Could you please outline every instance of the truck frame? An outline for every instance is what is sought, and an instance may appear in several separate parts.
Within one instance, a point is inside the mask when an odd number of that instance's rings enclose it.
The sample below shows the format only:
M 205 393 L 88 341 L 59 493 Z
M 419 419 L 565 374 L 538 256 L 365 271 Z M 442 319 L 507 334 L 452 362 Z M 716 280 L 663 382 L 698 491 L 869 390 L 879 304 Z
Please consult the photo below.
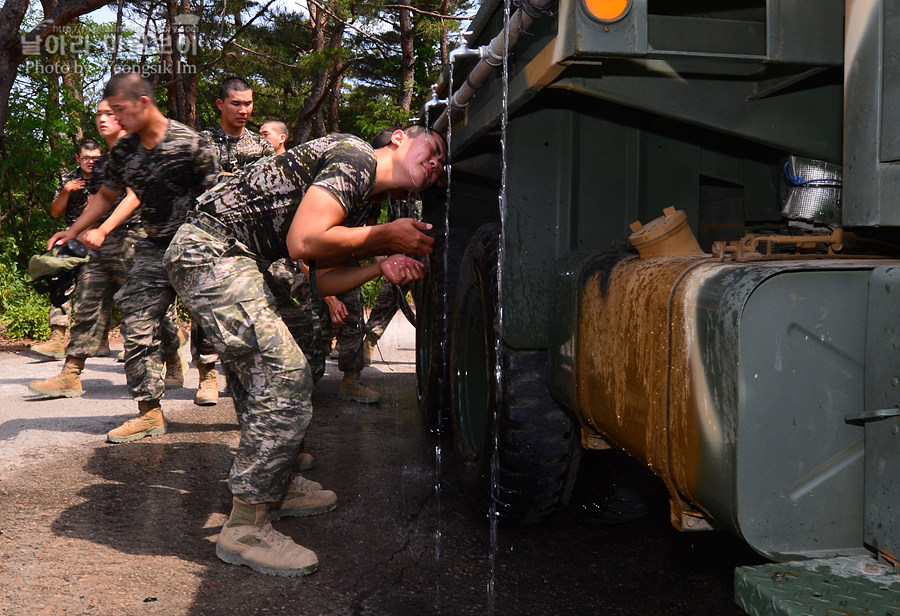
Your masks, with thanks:
M 900 603 L 900 523 L 900 317 L 895 298 L 900 294 L 900 37 L 900 1 L 891 0 L 530 0 L 513 9 L 507 23 L 501 1 L 485 0 L 420 115 L 421 122 L 447 135 L 450 147 L 449 189 L 423 194 L 425 218 L 439 230 L 427 280 L 417 288 L 417 395 L 428 427 L 451 430 L 460 478 L 473 503 L 511 525 L 540 522 L 550 515 L 571 482 L 579 450 L 621 448 L 661 479 L 669 494 L 671 524 L 680 530 L 727 529 L 772 561 L 832 558 L 872 558 L 894 607 Z

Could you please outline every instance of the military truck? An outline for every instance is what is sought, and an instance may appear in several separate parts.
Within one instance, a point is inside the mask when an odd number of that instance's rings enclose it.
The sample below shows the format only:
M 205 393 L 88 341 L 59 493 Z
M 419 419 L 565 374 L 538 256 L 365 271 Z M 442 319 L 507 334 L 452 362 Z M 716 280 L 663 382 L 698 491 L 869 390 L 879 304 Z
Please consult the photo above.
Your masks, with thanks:
M 429 260 L 429 276 L 416 292 L 418 396 L 429 427 L 451 431 L 459 475 L 470 499 L 505 523 L 537 523 L 551 514 L 570 482 L 580 450 L 621 449 L 660 478 L 668 492 L 672 524 L 680 530 L 727 529 L 774 562 L 840 558 L 845 571 L 830 579 L 871 582 L 896 612 L 900 589 L 900 406 L 900 36 L 900 1 L 873 0 L 523 0 L 508 11 L 499 0 L 484 1 L 419 118 L 449 140 L 448 187 L 425 196 L 425 216 L 436 227 L 436 250 Z M 757 584 L 738 575 L 738 600 L 747 611 L 776 602 L 780 587 L 761 600 Z M 794 570 L 747 573 L 773 586 L 799 578 Z

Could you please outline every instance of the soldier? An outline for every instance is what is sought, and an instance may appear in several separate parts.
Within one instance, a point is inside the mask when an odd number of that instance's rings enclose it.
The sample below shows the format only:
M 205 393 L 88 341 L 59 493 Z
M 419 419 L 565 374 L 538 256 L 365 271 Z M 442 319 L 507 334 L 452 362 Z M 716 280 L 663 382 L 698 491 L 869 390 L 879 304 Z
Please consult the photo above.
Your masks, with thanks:
M 58 218 L 64 214 L 67 227 L 71 225 L 83 211 L 89 196 L 85 181 L 91 178 L 95 161 L 101 154 L 99 143 L 92 139 L 84 139 L 77 145 L 75 159 L 79 166 L 62 175 L 50 208 L 50 213 L 53 218 Z M 45 342 L 32 345 L 30 351 L 36 355 L 58 359 L 64 358 L 66 350 L 66 335 L 70 322 L 73 301 L 69 300 L 59 306 L 51 306 L 48 316 L 50 329 L 50 338 Z M 108 339 L 103 354 L 109 354 Z M 71 295 L 71 288 L 67 295 Z
M 284 122 L 276 120 L 268 120 L 260 126 L 260 135 L 266 139 L 273 147 L 276 155 L 283 154 L 286 150 L 286 143 L 288 136 L 288 128 Z
M 74 307 L 70 342 L 66 350 L 66 361 L 60 374 L 48 380 L 30 382 L 28 389 L 52 398 L 81 396 L 83 392 L 80 377 L 87 358 L 95 355 L 103 341 L 107 339 L 114 295 L 124 283 L 134 258 L 134 246 L 137 240 L 147 236 L 142 229 L 135 209 L 138 201 L 132 190 L 128 189 L 120 198 L 117 204 L 124 202 L 123 208 L 101 218 L 99 227 L 84 232 L 83 241 L 90 249 L 90 260 L 79 269 L 77 285 L 79 298 Z M 172 319 L 174 313 L 164 318 L 163 345 L 166 350 L 166 365 L 165 388 L 170 389 L 182 387 L 184 379 L 184 362 L 180 353 L 181 340 Z M 96 128 L 111 150 L 117 140 L 126 134 L 115 118 L 107 100 L 99 102 L 95 118 Z M 93 171 L 86 184 L 89 194 L 95 194 L 101 188 L 108 155 L 102 155 L 95 160 Z
M 245 127 L 253 111 L 253 92 L 251 87 L 243 78 L 229 77 L 220 84 L 216 104 L 220 112 L 219 126 L 200 132 L 202 136 L 217 148 L 219 166 L 224 173 L 232 174 L 242 167 L 261 158 L 275 153 L 274 148 L 266 139 Z M 218 376 L 214 366 L 218 359 L 196 322 L 191 323 L 191 354 L 199 374 L 199 384 L 194 403 L 201 406 L 216 405 L 218 398 Z
M 238 77 L 229 77 L 220 84 L 216 104 L 220 112 L 219 126 L 200 132 L 204 137 L 217 148 L 220 167 L 225 173 L 233 173 L 246 165 L 256 161 L 263 156 L 272 155 L 275 151 L 271 144 L 262 136 L 250 130 L 246 127 L 253 110 L 253 92 L 249 83 Z
M 214 149 L 192 129 L 176 121 L 165 118 L 155 104 L 153 88 L 144 78 L 134 73 L 120 73 L 113 76 L 106 85 L 104 95 L 119 122 L 128 134 L 117 142 L 110 153 L 103 185 L 97 194 L 92 196 L 85 211 L 69 229 L 50 238 L 48 247 L 68 240 L 91 226 L 108 211 L 127 187 L 132 189 L 140 201 L 140 218 L 147 237 L 135 245 L 135 261 L 124 284 L 114 297 L 122 312 L 122 327 L 126 354 L 125 369 L 129 392 L 138 403 L 138 415 L 108 433 L 109 442 L 122 443 L 166 432 L 166 423 L 160 404 L 165 388 L 162 372 L 165 359 L 159 332 L 160 323 L 175 299 L 175 294 L 162 265 L 162 255 L 189 210 L 194 209 L 196 197 L 215 183 L 219 171 Z M 119 216 L 120 205 L 111 216 Z
M 285 258 L 318 260 L 317 285 L 325 296 L 353 288 L 382 273 L 398 284 L 421 278 L 424 266 L 401 253 L 358 268 L 341 267 L 347 260 L 397 252 L 418 255 L 430 253 L 433 239 L 422 233 L 431 225 L 407 219 L 373 227 L 341 227 L 347 216 L 367 207 L 372 194 L 386 192 L 405 193 L 431 186 L 441 175 L 447 149 L 441 137 L 419 126 L 393 134 L 390 145 L 378 150 L 350 135 L 330 135 L 293 148 L 283 155 L 261 160 L 199 197 L 197 212 L 192 212 L 163 257 L 173 285 L 211 339 L 228 374 L 242 437 L 228 481 L 233 495 L 232 511 L 219 536 L 216 553 L 225 562 L 247 565 L 263 573 L 286 576 L 305 575 L 317 570 L 317 555 L 271 528 L 270 519 L 291 515 L 300 517 L 328 511 L 337 506 L 334 493 L 291 473 L 304 434 L 312 414 L 311 394 L 313 383 L 304 356 L 276 311 L 262 274 L 266 263 Z
M 339 295 L 335 298 L 326 298 L 332 323 L 337 326 L 338 366 L 344 375 L 337 395 L 339 399 L 368 404 L 378 403 L 382 395 L 374 389 L 364 385 L 359 381 L 365 364 L 365 347 L 364 340 L 366 329 L 362 292 L 360 288 L 355 288 Z M 370 201 L 370 207 L 347 219 L 344 226 L 376 225 L 384 194 Z M 371 146 L 376 149 L 383 147 L 390 143 L 391 135 L 401 127 L 393 126 L 382 130 L 372 139 Z

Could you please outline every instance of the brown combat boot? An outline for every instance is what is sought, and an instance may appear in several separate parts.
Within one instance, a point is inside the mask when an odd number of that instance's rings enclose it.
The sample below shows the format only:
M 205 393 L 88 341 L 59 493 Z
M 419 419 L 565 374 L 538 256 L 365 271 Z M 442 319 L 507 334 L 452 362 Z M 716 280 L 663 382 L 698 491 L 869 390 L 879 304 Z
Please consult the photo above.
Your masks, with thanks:
M 178 389 L 183 387 L 185 375 L 187 368 L 187 364 L 179 350 L 171 355 L 166 357 L 165 370 L 165 389 Z
M 81 385 L 80 376 L 85 364 L 85 358 L 67 358 L 60 374 L 50 379 L 31 382 L 28 386 L 30 390 L 51 398 L 70 398 L 82 396 L 84 392 Z
M 269 504 L 269 515 L 272 520 L 277 520 L 283 517 L 304 517 L 321 514 L 334 510 L 337 505 L 337 496 L 333 491 L 323 490 L 321 484 L 306 479 L 298 474 L 294 474 L 283 498 L 279 502 Z
M 317 570 L 318 560 L 314 552 L 295 543 L 288 537 L 278 532 L 271 526 L 268 509 L 269 505 L 265 503 L 253 505 L 235 497 L 231 514 L 220 532 L 216 547 L 216 556 L 229 564 L 245 565 L 261 573 L 286 577 L 296 577 L 311 574 Z
M 207 406 L 216 405 L 219 397 L 217 374 L 214 363 L 210 364 L 198 364 L 199 382 L 199 387 L 194 399 L 195 404 L 201 406 Z
M 359 381 L 360 372 L 356 371 L 347 371 L 344 375 L 337 397 L 342 400 L 354 401 L 366 404 L 370 404 L 379 402 L 381 398 L 380 393 L 375 390 L 362 385 Z
M 166 433 L 167 424 L 162 412 L 159 400 L 139 401 L 139 415 L 127 421 L 119 427 L 109 431 L 107 437 L 108 442 L 115 443 L 124 443 L 150 436 L 161 435 Z
M 66 336 L 67 328 L 63 326 L 51 326 L 50 338 L 45 342 L 32 345 L 29 350 L 34 354 L 43 357 L 47 357 L 55 359 L 64 359 L 67 343 Z

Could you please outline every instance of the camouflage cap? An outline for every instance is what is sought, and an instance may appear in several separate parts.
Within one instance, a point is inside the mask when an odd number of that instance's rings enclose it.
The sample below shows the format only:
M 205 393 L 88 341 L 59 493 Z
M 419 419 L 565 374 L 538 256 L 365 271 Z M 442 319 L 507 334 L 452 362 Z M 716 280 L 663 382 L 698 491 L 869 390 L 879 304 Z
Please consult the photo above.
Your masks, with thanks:
M 40 293 L 49 293 L 51 303 L 55 306 L 60 306 L 71 298 L 75 279 L 78 268 L 89 260 L 88 250 L 80 241 L 73 239 L 64 244 L 55 247 L 41 255 L 35 255 L 30 259 L 27 270 L 32 280 L 32 284 L 35 290 Z
M 89 260 L 87 248 L 78 240 L 73 239 L 60 246 L 55 246 L 50 250 L 40 255 L 33 256 L 29 261 L 27 271 L 33 282 L 41 278 L 52 277 L 64 272 L 68 272 L 76 269 L 81 265 Z

